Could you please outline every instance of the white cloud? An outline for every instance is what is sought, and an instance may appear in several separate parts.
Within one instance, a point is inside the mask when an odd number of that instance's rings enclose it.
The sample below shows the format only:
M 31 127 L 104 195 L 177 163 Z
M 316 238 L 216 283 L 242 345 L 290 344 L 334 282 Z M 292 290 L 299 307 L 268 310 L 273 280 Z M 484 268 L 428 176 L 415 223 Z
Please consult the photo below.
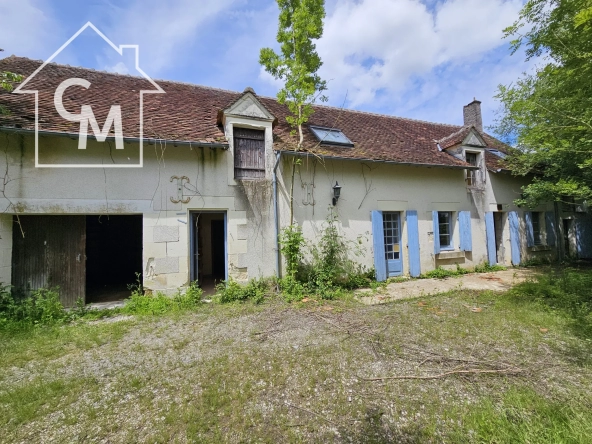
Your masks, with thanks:
M 129 74 L 130 72 L 128 66 L 123 62 L 119 62 L 112 66 L 106 66 L 105 69 L 106 71 L 121 74 Z
M 321 72 L 322 77 L 329 81 L 329 95 L 333 103 L 341 103 L 347 93 L 348 106 L 360 107 L 367 104 L 376 109 L 384 106 L 387 101 L 395 102 L 411 88 L 416 92 L 411 99 L 418 104 L 441 93 L 440 86 L 421 81 L 428 78 L 438 83 L 433 73 L 438 67 L 476 63 L 486 53 L 504 44 L 502 40 L 503 28 L 513 23 L 522 5 L 522 0 L 451 0 L 443 2 L 411 0 L 342 0 L 328 3 L 324 34 L 316 46 L 324 63 Z
M 517 0 L 455 0 L 444 3 L 437 11 L 435 29 L 442 46 L 444 60 L 452 60 L 473 57 L 498 46 L 502 43 L 503 29 L 510 25 L 517 19 L 518 13 L 522 6 L 522 2 Z
M 192 57 L 190 50 L 192 44 L 198 39 L 206 39 L 213 41 L 216 35 L 205 35 L 200 31 L 238 0 L 171 0 L 167 1 L 157 0 L 136 0 L 130 5 L 126 5 L 125 9 L 112 5 L 109 14 L 109 23 L 105 32 L 116 44 L 138 44 L 140 48 L 140 61 L 143 68 L 149 69 L 152 74 L 156 74 L 168 68 L 181 58 Z
M 0 47 L 6 51 L 0 53 L 0 57 L 15 55 L 46 60 L 61 43 L 63 39 L 53 17 L 46 12 L 48 8 L 45 2 L 32 0 L 20 0 L 16 1 L 0 0 Z

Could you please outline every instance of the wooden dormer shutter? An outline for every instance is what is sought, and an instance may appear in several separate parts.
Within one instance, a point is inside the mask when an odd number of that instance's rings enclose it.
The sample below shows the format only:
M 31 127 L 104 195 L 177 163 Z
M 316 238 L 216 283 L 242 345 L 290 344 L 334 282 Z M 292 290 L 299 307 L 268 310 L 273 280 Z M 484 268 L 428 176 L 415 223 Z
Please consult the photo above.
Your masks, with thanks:
M 233 127 L 234 141 L 234 153 L 235 179 L 260 179 L 265 178 L 265 131 Z

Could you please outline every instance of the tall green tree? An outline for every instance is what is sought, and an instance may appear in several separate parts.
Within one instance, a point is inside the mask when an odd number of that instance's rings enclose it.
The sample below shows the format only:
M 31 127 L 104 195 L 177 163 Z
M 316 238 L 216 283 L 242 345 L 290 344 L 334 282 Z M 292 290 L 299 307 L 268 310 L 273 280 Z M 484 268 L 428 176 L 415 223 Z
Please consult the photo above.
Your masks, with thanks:
M 19 82 L 22 80 L 22 76 L 9 72 L 0 71 L 0 89 L 3 89 L 7 91 L 13 91 L 13 83 Z M 3 52 L 3 49 L 0 48 L 0 52 Z
M 326 82 L 319 77 L 318 71 L 322 65 L 322 61 L 316 51 L 315 41 L 321 37 L 323 32 L 323 20 L 325 16 L 324 0 L 277 0 L 280 11 L 277 38 L 280 48 L 279 54 L 270 48 L 263 48 L 260 52 L 260 63 L 274 78 L 282 80 L 284 85 L 277 94 L 278 102 L 282 104 L 286 104 L 290 112 L 286 119 L 293 129 L 293 134 L 298 134 L 298 141 L 295 149 L 300 152 L 303 142 L 303 126 L 308 120 L 313 111 L 312 105 L 316 100 L 327 101 L 326 97 L 321 93 L 326 90 Z M 292 162 L 290 193 L 290 226 L 293 225 L 293 198 L 295 171 L 298 159 L 294 158 Z
M 569 196 L 585 200 L 592 200 L 592 0 L 528 0 L 522 10 L 518 20 L 510 27 L 505 30 L 506 35 L 515 39 L 511 42 L 514 53 L 523 47 L 528 59 L 537 58 L 537 66 L 532 74 L 524 74 L 513 84 L 499 87 L 497 98 L 502 102 L 502 110 L 495 131 L 517 147 L 514 154 L 509 158 L 510 166 L 517 175 L 535 174 L 535 180 L 524 189 L 522 203 L 532 207 L 542 201 L 551 199 L 559 201 Z

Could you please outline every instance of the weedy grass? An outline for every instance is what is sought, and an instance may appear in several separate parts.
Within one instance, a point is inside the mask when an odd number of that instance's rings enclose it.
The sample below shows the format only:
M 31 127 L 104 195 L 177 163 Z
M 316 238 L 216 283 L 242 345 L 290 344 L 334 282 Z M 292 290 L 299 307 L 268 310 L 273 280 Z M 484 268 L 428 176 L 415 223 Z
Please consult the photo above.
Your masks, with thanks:
M 181 292 L 171 296 L 158 292 L 154 295 L 144 293 L 141 288 L 134 289 L 129 299 L 127 299 L 125 305 L 120 309 L 121 313 L 135 315 L 160 315 L 171 312 L 182 312 L 195 309 L 203 304 L 202 297 L 203 292 L 195 282 L 189 285 L 182 294 Z
M 529 388 L 513 388 L 497 399 L 485 399 L 464 415 L 462 427 L 458 427 L 456 431 L 451 434 L 455 441 L 460 442 L 468 435 L 475 442 L 516 443 L 582 443 L 589 442 L 592 432 L 592 406 L 589 398 L 583 397 L 576 393 L 569 393 L 570 399 L 562 398 L 550 399 Z
M 87 440 L 118 442 L 406 442 L 587 443 L 592 432 L 592 362 L 590 351 L 591 332 L 576 325 L 589 315 L 589 287 L 592 271 L 567 269 L 545 274 L 503 293 L 455 290 L 445 294 L 372 306 L 362 306 L 349 299 L 326 300 L 309 298 L 290 304 L 279 298 L 264 298 L 263 303 L 203 304 L 197 310 L 171 311 L 158 315 L 80 321 L 11 334 L 7 349 L 0 349 L 0 439 L 9 442 L 35 441 L 42 434 L 47 442 L 69 442 Z M 506 373 L 438 376 L 456 369 L 503 369 L 510 365 L 521 370 L 518 374 Z
M 476 265 L 474 268 L 462 268 L 457 263 L 456 269 L 445 269 L 441 267 L 437 267 L 437 268 L 420 275 L 418 279 L 431 279 L 429 278 L 444 279 L 450 277 L 456 277 L 472 273 L 486 273 L 506 270 L 506 267 L 497 264 L 491 265 L 488 262 Z

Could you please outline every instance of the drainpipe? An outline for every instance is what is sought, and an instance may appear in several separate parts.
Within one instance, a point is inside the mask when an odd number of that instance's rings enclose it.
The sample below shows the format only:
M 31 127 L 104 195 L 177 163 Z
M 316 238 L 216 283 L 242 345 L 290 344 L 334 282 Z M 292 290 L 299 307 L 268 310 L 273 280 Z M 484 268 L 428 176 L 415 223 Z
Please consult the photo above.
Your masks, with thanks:
M 276 153 L 276 161 L 273 170 L 273 176 L 272 180 L 273 186 L 274 218 L 275 235 L 276 249 L 276 276 L 279 280 L 280 276 L 280 256 L 279 233 L 278 201 L 277 190 L 277 168 L 278 168 L 281 155 L 281 151 Z

